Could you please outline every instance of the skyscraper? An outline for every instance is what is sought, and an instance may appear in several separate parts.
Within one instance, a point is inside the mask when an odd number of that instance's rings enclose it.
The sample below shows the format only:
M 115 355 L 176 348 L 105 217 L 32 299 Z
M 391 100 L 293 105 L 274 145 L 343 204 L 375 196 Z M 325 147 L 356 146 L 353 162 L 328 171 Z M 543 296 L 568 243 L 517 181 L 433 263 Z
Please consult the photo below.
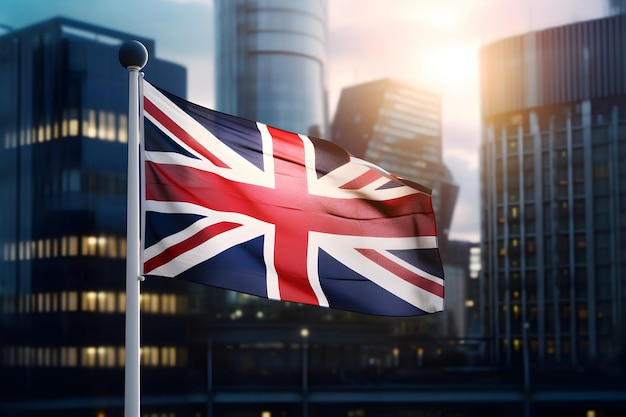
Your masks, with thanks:
M 325 74 L 326 70 L 327 8 L 326 0 L 304 0 L 295 2 L 287 0 L 260 1 L 252 0 L 216 0 L 215 6 L 216 50 L 216 110 L 258 121 L 289 131 L 322 137 L 326 134 L 327 116 L 327 100 Z
M 180 95 L 186 95 L 186 73 L 183 67 L 155 58 L 152 40 L 58 17 L 27 28 L 9 32 L 0 38 L 0 270 L 0 399 L 0 415 L 34 415 L 43 410 L 49 415 L 97 415 L 122 406 L 124 359 L 124 287 L 125 279 L 128 75 L 118 62 L 119 45 L 128 40 L 140 38 L 152 56 L 146 68 L 154 82 Z M 149 330 L 143 340 L 144 372 L 149 376 L 146 393 L 155 392 L 155 380 L 185 375 L 188 351 L 180 331 L 174 331 L 189 303 L 182 289 L 155 282 L 147 285 L 142 296 L 143 322 L 149 328 L 168 329 L 169 335 Z
M 443 162 L 442 151 L 441 120 L 441 100 L 440 96 L 408 84 L 387 78 L 343 88 L 332 124 L 332 141 L 343 147 L 357 157 L 370 161 L 399 176 L 433 189 L 433 204 L 437 219 L 437 224 L 441 247 L 445 246 L 451 222 L 458 191 L 451 174 Z
M 626 112 L 625 27 L 621 15 L 509 37 L 485 46 L 481 53 L 483 139 L 482 144 L 482 241 L 484 290 L 489 316 L 488 335 L 493 338 L 493 358 L 503 364 L 522 363 L 524 349 L 529 348 L 530 362 L 539 368 L 562 368 L 579 369 L 596 364 L 614 365 L 625 352 L 626 304 L 626 227 L 623 219 L 626 211 Z

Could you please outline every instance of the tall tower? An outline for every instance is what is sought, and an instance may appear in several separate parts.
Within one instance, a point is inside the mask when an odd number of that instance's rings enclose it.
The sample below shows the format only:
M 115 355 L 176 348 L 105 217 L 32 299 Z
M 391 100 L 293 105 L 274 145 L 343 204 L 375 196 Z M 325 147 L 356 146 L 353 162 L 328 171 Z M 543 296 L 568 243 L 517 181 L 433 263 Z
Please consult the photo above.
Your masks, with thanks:
M 265 123 L 292 132 L 324 137 L 327 124 L 327 99 L 325 78 L 327 46 L 327 0 L 303 0 L 295 2 L 288 0 L 261 2 L 254 0 L 216 0 L 215 6 L 216 50 L 216 110 Z
M 626 84 L 624 30 L 620 15 L 520 35 L 488 44 L 481 51 L 483 141 L 481 148 L 483 282 L 489 313 L 488 333 L 493 339 L 494 359 L 504 364 L 521 363 L 525 348 L 530 349 L 530 361 L 541 367 L 579 368 L 594 363 L 614 364 L 624 352 L 626 320 L 626 228 L 623 218 L 626 211 L 626 115 Z

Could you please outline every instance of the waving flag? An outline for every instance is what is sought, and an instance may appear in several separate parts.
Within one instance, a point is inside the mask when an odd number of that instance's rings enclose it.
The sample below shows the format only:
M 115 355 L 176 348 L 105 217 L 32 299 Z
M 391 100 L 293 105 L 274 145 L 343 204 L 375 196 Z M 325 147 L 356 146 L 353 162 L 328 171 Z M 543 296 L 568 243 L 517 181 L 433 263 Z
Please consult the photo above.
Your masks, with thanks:
M 402 180 L 373 165 L 350 156 L 347 152 L 328 141 L 287 132 L 259 123 L 203 108 L 154 87 L 144 81 L 145 146 L 145 196 L 142 206 L 144 212 L 143 275 L 174 278 L 243 292 L 271 299 L 316 305 L 377 315 L 406 316 L 437 312 L 443 309 L 443 271 L 437 245 L 436 228 L 429 189 Z

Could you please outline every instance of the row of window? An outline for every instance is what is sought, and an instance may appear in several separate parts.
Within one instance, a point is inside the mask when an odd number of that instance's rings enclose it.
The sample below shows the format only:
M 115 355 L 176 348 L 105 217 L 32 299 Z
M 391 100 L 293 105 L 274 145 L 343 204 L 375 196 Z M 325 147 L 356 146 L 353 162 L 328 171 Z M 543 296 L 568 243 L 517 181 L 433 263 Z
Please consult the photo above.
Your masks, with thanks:
M 57 293 L 47 293 L 25 294 L 16 297 L 6 296 L 2 297 L 3 314 L 22 314 L 68 312 L 125 313 L 126 297 L 125 292 L 87 291 L 65 291 Z M 188 299 L 186 295 L 173 294 L 145 293 L 140 295 L 140 309 L 144 313 L 171 315 L 185 314 L 188 309 Z
M 523 348 L 523 340 L 515 338 L 516 339 L 505 339 L 501 339 L 502 349 L 506 349 L 510 342 L 513 352 L 520 352 Z M 547 339 L 545 342 L 545 353 L 550 356 L 554 355 L 558 353 L 556 348 L 557 343 L 554 339 Z M 579 339 L 576 342 L 578 354 L 585 355 L 589 352 L 589 340 Z M 565 338 L 558 341 L 560 345 L 560 350 L 562 354 L 571 354 L 571 341 Z M 605 355 L 609 353 L 610 349 L 609 344 L 607 340 L 601 340 L 598 346 L 599 353 Z M 528 340 L 528 347 L 531 353 L 538 353 L 538 342 L 535 338 Z
M 3 246 L 3 260 L 8 262 L 37 259 L 44 259 L 62 257 L 89 256 L 95 256 L 109 258 L 125 258 L 126 254 L 126 238 L 112 235 L 84 235 L 82 236 L 66 236 L 55 238 L 51 238 L 14 242 L 6 242 Z
M 55 347 L 10 346 L 2 348 L 2 362 L 3 366 L 27 367 L 58 367 L 107 368 L 123 367 L 125 363 L 125 348 L 121 346 L 100 346 L 78 347 L 69 346 Z M 168 346 L 146 346 L 140 348 L 140 362 L 143 367 L 185 367 L 187 363 L 187 348 Z
M 118 114 L 112 111 L 85 109 L 81 112 L 77 109 L 64 110 L 61 121 L 39 125 L 28 130 L 14 131 L 7 130 L 4 134 L 4 149 L 11 149 L 20 146 L 32 145 L 66 137 L 75 137 L 80 136 L 114 142 L 127 143 L 128 139 L 128 118 L 126 114 Z
M 127 179 L 126 173 L 116 172 L 103 172 L 93 171 L 87 172 L 76 169 L 62 169 L 64 170 L 49 172 L 43 172 L 33 177 L 34 197 L 45 201 L 51 196 L 72 193 L 83 192 L 91 196 L 102 195 L 124 197 L 126 196 Z
M 379 124 L 383 119 L 388 123 L 398 123 L 400 128 L 411 130 L 415 126 L 421 126 L 432 129 L 436 132 L 440 132 L 441 124 L 439 120 L 431 120 L 428 118 L 415 116 L 415 113 L 420 113 L 419 110 L 410 114 L 402 112 L 395 111 L 387 106 L 388 107 L 381 107 L 378 112 L 379 116 Z
M 405 90 L 399 91 L 389 91 L 385 92 L 384 97 L 386 103 L 390 103 L 392 107 L 401 111 L 405 111 L 410 114 L 412 113 L 419 112 L 419 114 L 424 116 L 438 119 L 440 114 L 440 97 L 428 94 L 424 95 L 414 91 Z M 418 109 L 422 109 L 421 113 Z

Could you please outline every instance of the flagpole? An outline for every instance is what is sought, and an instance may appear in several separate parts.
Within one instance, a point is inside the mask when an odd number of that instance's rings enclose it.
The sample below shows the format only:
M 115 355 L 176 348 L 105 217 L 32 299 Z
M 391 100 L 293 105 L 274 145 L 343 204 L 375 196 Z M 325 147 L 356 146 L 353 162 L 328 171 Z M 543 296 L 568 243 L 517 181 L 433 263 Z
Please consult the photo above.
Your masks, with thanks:
M 128 41 L 121 46 L 119 52 L 119 59 L 122 66 L 129 71 L 129 102 L 128 135 L 127 229 L 126 278 L 126 303 L 125 316 L 126 320 L 125 339 L 125 384 L 124 417 L 140 417 L 140 310 L 139 306 L 140 294 L 140 263 L 139 259 L 140 245 L 140 234 L 139 221 L 140 215 L 139 198 L 140 194 L 139 183 L 139 72 L 145 65 L 148 59 L 148 54 L 144 45 L 137 41 Z

